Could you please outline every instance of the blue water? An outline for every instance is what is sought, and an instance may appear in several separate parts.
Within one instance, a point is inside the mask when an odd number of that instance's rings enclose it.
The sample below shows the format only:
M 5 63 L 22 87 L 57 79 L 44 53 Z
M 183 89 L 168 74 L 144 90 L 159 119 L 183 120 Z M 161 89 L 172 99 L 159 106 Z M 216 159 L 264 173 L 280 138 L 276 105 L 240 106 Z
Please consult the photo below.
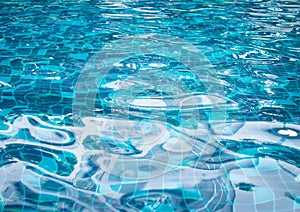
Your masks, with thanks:
M 9 0 L 0 2 L 0 205 L 0 211 L 238 211 L 300 211 L 300 65 L 299 61 L 300 45 L 300 4 L 298 0 L 214 1 L 145 0 L 105 1 L 88 0 L 49 1 L 18 1 Z

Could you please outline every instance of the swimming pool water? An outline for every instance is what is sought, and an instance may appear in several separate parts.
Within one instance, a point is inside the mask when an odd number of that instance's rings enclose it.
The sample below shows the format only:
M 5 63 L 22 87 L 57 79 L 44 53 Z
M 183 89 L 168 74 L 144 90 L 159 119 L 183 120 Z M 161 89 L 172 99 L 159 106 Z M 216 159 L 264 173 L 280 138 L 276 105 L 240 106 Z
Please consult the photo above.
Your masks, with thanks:
M 17 1 L 0 1 L 0 203 L 0 211 L 239 211 L 300 211 L 300 65 L 299 61 L 300 45 L 300 3 L 296 0 L 215 1 L 143 0 L 118 0 Z

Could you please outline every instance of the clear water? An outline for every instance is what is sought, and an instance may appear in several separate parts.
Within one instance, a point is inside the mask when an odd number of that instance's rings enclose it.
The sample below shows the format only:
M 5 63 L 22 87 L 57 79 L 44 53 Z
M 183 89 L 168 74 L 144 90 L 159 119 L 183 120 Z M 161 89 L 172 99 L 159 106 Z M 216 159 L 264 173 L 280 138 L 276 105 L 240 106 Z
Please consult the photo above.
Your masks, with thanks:
M 90 0 L 66 1 L 15 1 L 9 0 L 0 2 L 0 167 L 0 210 L 9 211 L 228 211 L 300 211 L 300 70 L 299 66 L 300 40 L 300 4 L 298 0 L 214 1 L 153 1 L 149 0 L 103 1 Z

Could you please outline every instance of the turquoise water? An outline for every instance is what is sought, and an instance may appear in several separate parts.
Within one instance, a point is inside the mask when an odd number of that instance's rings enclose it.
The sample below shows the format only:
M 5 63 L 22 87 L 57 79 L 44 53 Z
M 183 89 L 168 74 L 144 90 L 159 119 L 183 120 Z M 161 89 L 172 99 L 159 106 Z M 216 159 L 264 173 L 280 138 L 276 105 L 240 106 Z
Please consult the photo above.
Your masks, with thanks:
M 72 1 L 15 1 L 0 1 L 0 211 L 238 211 L 300 211 L 300 65 L 299 61 L 300 45 L 300 2 L 295 0 L 217 1 L 154 1 L 148 0 Z

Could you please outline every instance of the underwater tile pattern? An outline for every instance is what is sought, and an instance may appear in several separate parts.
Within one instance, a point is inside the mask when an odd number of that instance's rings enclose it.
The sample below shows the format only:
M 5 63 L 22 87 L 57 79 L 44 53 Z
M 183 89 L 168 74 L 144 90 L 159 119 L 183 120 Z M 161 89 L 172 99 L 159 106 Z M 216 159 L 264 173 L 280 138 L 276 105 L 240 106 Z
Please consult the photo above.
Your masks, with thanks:
M 21 1 L 7 0 L 0 3 L 0 211 L 258 211 L 300 211 L 300 205 L 300 37 L 300 2 L 295 0 L 226 1 L 132 0 L 119 1 L 113 0 L 69 0 Z

